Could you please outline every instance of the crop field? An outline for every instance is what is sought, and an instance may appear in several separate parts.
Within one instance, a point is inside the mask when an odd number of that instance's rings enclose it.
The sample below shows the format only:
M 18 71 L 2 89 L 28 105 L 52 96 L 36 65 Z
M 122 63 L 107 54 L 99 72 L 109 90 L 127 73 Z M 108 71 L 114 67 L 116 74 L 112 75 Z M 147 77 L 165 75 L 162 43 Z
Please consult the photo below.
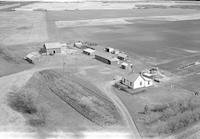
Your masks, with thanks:
M 200 35 L 200 31 L 197 29 L 200 23 L 199 20 L 183 21 L 167 21 L 135 20 L 126 20 L 133 23 L 131 24 L 112 25 L 95 26 L 91 26 L 72 28 L 57 28 L 53 25 L 52 21 L 62 21 L 85 20 L 95 18 L 93 19 L 109 18 L 113 17 L 117 18 L 120 16 L 127 17 L 131 17 L 130 13 L 137 17 L 140 13 L 143 17 L 156 14 L 154 10 L 149 10 L 149 13 L 144 12 L 135 10 L 135 13 L 130 12 L 127 10 L 120 12 L 122 13 L 109 11 L 102 12 L 97 10 L 91 13 L 86 11 L 80 12 L 70 11 L 58 12 L 57 11 L 58 15 L 52 12 L 47 12 L 47 21 L 50 24 L 48 28 L 49 32 L 58 32 L 49 38 L 57 38 L 61 40 L 85 40 L 94 41 L 98 43 L 108 45 L 112 47 L 117 48 L 129 53 L 130 56 L 138 55 L 142 58 L 144 58 L 152 64 L 156 64 L 165 62 L 170 61 L 174 59 L 184 57 L 199 52 L 199 44 L 200 44 L 198 36 Z M 167 15 L 180 13 L 180 9 L 172 9 L 170 12 L 169 9 L 165 10 L 160 10 L 160 15 Z M 183 10 L 181 11 L 191 13 L 195 11 L 189 10 Z M 190 26 L 190 28 L 187 27 Z
M 48 36 L 46 30 L 46 24 L 44 16 L 46 16 L 42 13 L 38 12 L 1 12 L 0 17 L 1 18 L 0 23 L 0 30 L 1 28 L 0 38 L 1 44 L 6 45 L 14 45 L 21 44 L 38 42 L 42 42 L 48 39 Z

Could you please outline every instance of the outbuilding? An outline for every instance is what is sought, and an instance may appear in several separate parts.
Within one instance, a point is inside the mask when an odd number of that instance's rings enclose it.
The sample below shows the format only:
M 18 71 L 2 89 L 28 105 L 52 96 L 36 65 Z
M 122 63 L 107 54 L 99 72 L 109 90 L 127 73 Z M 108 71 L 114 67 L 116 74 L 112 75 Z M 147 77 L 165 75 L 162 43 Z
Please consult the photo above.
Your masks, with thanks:
M 61 53 L 61 47 L 64 45 L 58 42 L 48 42 L 50 43 L 45 43 L 44 46 L 43 45 L 45 51 L 47 55 L 52 55 L 57 53 Z
M 153 81 L 152 80 L 142 76 L 143 75 L 137 74 L 132 73 L 132 74 L 127 75 L 127 76 L 122 77 L 121 83 L 124 85 L 128 86 L 129 88 L 136 89 L 146 87 L 152 86 L 153 85 Z
M 112 53 L 114 53 L 114 48 L 108 47 L 107 46 L 104 50 L 107 52 Z
M 129 64 L 124 62 L 122 63 L 121 64 L 121 68 L 124 69 L 128 69 L 129 65 Z
M 107 64 L 119 64 L 119 60 L 117 58 L 112 56 L 111 54 L 98 52 L 98 53 L 95 54 L 95 59 L 96 59 Z
M 119 53 L 117 57 L 119 59 L 123 61 L 127 60 L 128 56 L 124 53 Z
M 28 54 L 24 57 L 24 61 L 25 60 L 30 63 L 33 64 L 34 64 L 34 60 L 37 58 L 39 58 L 40 54 L 37 52 L 32 52 Z
M 116 49 L 115 48 L 113 54 L 117 54 L 117 56 L 120 52 L 120 50 Z
M 96 50 L 89 48 L 87 48 L 83 50 L 83 53 L 89 55 L 94 55 L 95 51 Z
M 74 43 L 74 47 L 76 47 L 80 49 L 83 47 L 83 43 L 80 41 Z

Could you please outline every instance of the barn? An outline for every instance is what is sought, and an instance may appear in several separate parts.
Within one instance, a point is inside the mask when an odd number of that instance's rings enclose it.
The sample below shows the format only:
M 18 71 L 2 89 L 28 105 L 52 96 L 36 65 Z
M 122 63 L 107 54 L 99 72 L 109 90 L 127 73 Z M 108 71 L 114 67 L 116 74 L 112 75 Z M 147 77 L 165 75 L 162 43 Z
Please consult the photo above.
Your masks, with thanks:
M 151 79 L 141 76 L 143 75 L 133 73 L 131 74 L 130 74 L 126 76 L 122 77 L 121 83 L 124 85 L 128 86 L 129 88 L 136 89 L 146 87 L 152 86 L 153 85 L 153 81 Z
M 96 59 L 107 64 L 113 64 L 111 65 L 115 64 L 119 64 L 119 60 L 115 57 L 114 58 L 111 54 L 105 53 L 99 53 L 101 52 L 95 54 L 95 59 Z
M 50 43 L 45 43 L 44 46 L 43 45 L 45 51 L 47 55 L 53 55 L 51 54 L 61 53 L 61 47 L 64 45 L 58 42 L 48 42 Z
M 121 64 L 121 68 L 124 69 L 128 69 L 129 68 L 129 64 L 124 62 L 122 63 Z

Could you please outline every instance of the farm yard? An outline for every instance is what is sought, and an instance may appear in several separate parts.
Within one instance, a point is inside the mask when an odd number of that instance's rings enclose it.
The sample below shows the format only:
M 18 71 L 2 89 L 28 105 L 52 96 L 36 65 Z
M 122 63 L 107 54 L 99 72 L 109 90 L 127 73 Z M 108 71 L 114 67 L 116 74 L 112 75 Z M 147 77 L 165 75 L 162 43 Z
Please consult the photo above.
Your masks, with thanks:
M 11 5 L 7 7 L 6 2 L 0 13 L 0 32 L 0 64 L 2 65 L 0 69 L 0 84 L 1 98 L 0 108 L 2 108 L 0 122 L 1 124 L 0 129 L 10 131 L 33 132 L 41 138 L 49 137 L 66 133 L 71 138 L 82 138 L 92 136 L 92 132 L 98 132 L 97 136 L 102 138 L 113 137 L 118 132 L 119 137 L 124 139 L 131 138 L 160 138 L 189 139 L 199 132 L 199 79 L 199 65 L 200 43 L 199 39 L 200 33 L 199 27 L 200 21 L 200 14 L 198 8 L 193 8 L 183 7 L 186 3 L 180 4 L 179 7 L 174 3 L 165 3 L 161 4 L 153 3 L 138 3 L 138 5 L 127 3 L 95 3 L 98 8 L 94 8 L 91 2 L 87 8 L 87 3 L 42 3 L 34 2 L 20 5 L 16 1 L 15 5 Z M 128 93 L 124 90 L 120 90 L 114 86 L 115 78 L 130 74 L 137 74 L 144 70 L 155 66 L 158 67 L 163 76 L 160 82 L 156 83 L 140 92 L 134 93 Z M 91 42 L 91 49 L 97 52 L 107 53 L 103 48 L 110 47 L 121 51 L 128 55 L 128 60 L 121 61 L 116 65 L 110 65 L 102 62 L 102 60 L 97 60 L 93 54 L 84 55 L 81 47 L 69 44 L 68 42 L 82 42 Z M 35 62 L 31 64 L 23 58 L 28 54 L 39 51 L 46 42 L 58 42 L 66 44 L 60 51 L 50 50 L 45 54 L 41 54 Z M 122 62 L 133 63 L 133 69 L 131 70 L 121 68 Z M 104 132 L 110 131 L 109 136 L 103 136 Z M 118 54 L 110 54 L 115 57 Z M 9 8 L 16 7 L 15 10 Z M 159 6 L 165 6 L 165 8 Z

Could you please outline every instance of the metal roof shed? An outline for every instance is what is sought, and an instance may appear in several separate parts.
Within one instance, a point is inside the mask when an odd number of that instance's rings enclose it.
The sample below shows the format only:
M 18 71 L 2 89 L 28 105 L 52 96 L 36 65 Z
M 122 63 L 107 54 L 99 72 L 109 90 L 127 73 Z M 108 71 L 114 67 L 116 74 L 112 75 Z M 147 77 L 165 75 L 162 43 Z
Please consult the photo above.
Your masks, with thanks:
M 93 55 L 95 51 L 95 50 L 88 48 L 87 48 L 83 50 L 83 54 L 84 53 L 88 55 Z
M 117 57 L 117 58 L 121 60 L 125 60 L 129 57 L 127 55 L 123 53 L 119 53 Z

